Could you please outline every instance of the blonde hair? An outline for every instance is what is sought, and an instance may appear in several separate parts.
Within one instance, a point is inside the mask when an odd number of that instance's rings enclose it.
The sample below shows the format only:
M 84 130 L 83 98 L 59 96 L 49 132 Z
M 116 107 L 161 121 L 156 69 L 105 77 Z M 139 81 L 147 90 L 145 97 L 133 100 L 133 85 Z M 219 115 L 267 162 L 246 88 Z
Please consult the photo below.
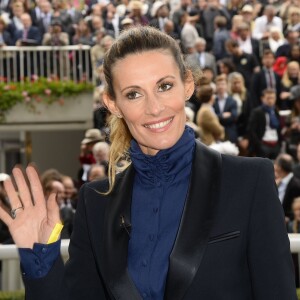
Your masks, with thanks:
M 245 85 L 245 82 L 243 77 L 240 73 L 236 72 L 233 72 L 228 75 L 228 91 L 231 96 L 233 94 L 232 89 L 232 84 L 234 80 L 241 80 L 242 84 L 242 90 L 240 94 L 241 100 L 244 101 L 245 101 L 247 92 Z
M 132 136 L 123 118 L 119 118 L 115 115 L 111 115 L 108 120 L 108 123 L 110 127 L 110 138 L 111 142 L 109 156 L 108 176 L 109 182 L 109 190 L 104 194 L 109 194 L 112 190 L 114 186 L 115 182 L 115 177 L 118 169 L 116 165 L 128 155 L 128 151 L 130 146 L 130 141 L 132 140 Z M 125 169 L 130 165 L 128 164 L 123 168 Z
M 298 67 L 299 72 L 300 71 L 300 67 L 298 62 L 294 61 L 292 61 L 288 63 L 286 69 L 283 74 L 282 79 L 281 81 L 284 86 L 288 88 L 292 86 L 293 84 L 294 83 L 290 80 L 289 76 L 289 72 L 288 71 L 290 66 Z
M 300 16 L 300 8 L 295 6 L 292 6 L 290 9 L 289 7 L 288 14 L 287 24 L 291 24 L 290 25 L 292 24 L 291 17 L 292 19 L 292 14 L 299 14 Z

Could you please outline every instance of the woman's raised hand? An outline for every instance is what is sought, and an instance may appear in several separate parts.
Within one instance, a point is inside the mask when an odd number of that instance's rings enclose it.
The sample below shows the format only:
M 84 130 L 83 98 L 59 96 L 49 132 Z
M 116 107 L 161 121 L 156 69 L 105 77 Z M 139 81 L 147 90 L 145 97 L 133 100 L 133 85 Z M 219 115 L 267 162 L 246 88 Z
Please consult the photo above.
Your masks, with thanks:
M 9 213 L 0 207 L 0 217 L 7 226 L 17 247 L 22 248 L 33 248 L 33 243 L 41 243 L 46 244 L 56 223 L 61 223 L 59 213 L 59 208 L 56 201 L 56 194 L 51 194 L 48 199 L 45 199 L 42 186 L 37 172 L 33 166 L 29 165 L 26 169 L 26 174 L 28 179 L 29 185 L 27 184 L 25 176 L 20 168 L 16 167 L 12 172 L 18 189 L 16 190 L 10 178 L 4 182 L 4 187 L 7 193 L 11 206 L 11 210 Z

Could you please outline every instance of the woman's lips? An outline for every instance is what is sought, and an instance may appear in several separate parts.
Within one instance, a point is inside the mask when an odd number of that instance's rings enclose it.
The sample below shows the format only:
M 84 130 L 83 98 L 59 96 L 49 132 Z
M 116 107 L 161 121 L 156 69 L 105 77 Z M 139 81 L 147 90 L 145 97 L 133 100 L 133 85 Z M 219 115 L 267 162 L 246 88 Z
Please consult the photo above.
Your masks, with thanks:
M 173 121 L 174 117 L 170 117 L 172 118 L 168 118 L 168 119 L 153 123 L 144 124 L 144 127 L 152 129 L 161 129 L 165 127 Z

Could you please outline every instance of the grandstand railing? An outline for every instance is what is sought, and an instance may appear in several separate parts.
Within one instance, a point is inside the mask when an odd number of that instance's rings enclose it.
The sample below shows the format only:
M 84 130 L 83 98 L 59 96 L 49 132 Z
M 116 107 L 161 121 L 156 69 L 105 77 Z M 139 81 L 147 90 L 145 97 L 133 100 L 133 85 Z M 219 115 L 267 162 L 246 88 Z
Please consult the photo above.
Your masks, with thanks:
M 0 261 L 2 261 L 1 284 L 1 290 L 11 291 L 23 289 L 23 285 L 20 272 L 20 267 L 19 260 L 18 251 L 15 245 L 0 245 Z M 289 234 L 291 252 L 300 254 L 300 234 Z M 68 256 L 68 252 L 69 240 L 62 240 L 61 245 L 61 253 L 64 260 L 67 260 Z
M 35 76 L 49 78 L 53 77 L 65 80 L 82 81 L 93 82 L 93 73 L 91 69 L 90 49 L 91 47 L 87 45 L 74 45 L 72 46 L 10 46 L 0 47 L 0 82 L 22 82 L 27 78 L 31 78 Z

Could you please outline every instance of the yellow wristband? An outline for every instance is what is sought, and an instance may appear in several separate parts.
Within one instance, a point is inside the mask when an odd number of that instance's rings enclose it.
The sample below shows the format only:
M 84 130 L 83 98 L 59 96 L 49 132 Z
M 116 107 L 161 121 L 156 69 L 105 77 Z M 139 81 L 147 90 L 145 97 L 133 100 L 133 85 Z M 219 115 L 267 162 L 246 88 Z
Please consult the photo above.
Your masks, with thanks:
M 58 240 L 62 229 L 63 229 L 63 225 L 58 223 L 57 222 L 48 240 L 47 244 L 53 243 L 57 241 Z

